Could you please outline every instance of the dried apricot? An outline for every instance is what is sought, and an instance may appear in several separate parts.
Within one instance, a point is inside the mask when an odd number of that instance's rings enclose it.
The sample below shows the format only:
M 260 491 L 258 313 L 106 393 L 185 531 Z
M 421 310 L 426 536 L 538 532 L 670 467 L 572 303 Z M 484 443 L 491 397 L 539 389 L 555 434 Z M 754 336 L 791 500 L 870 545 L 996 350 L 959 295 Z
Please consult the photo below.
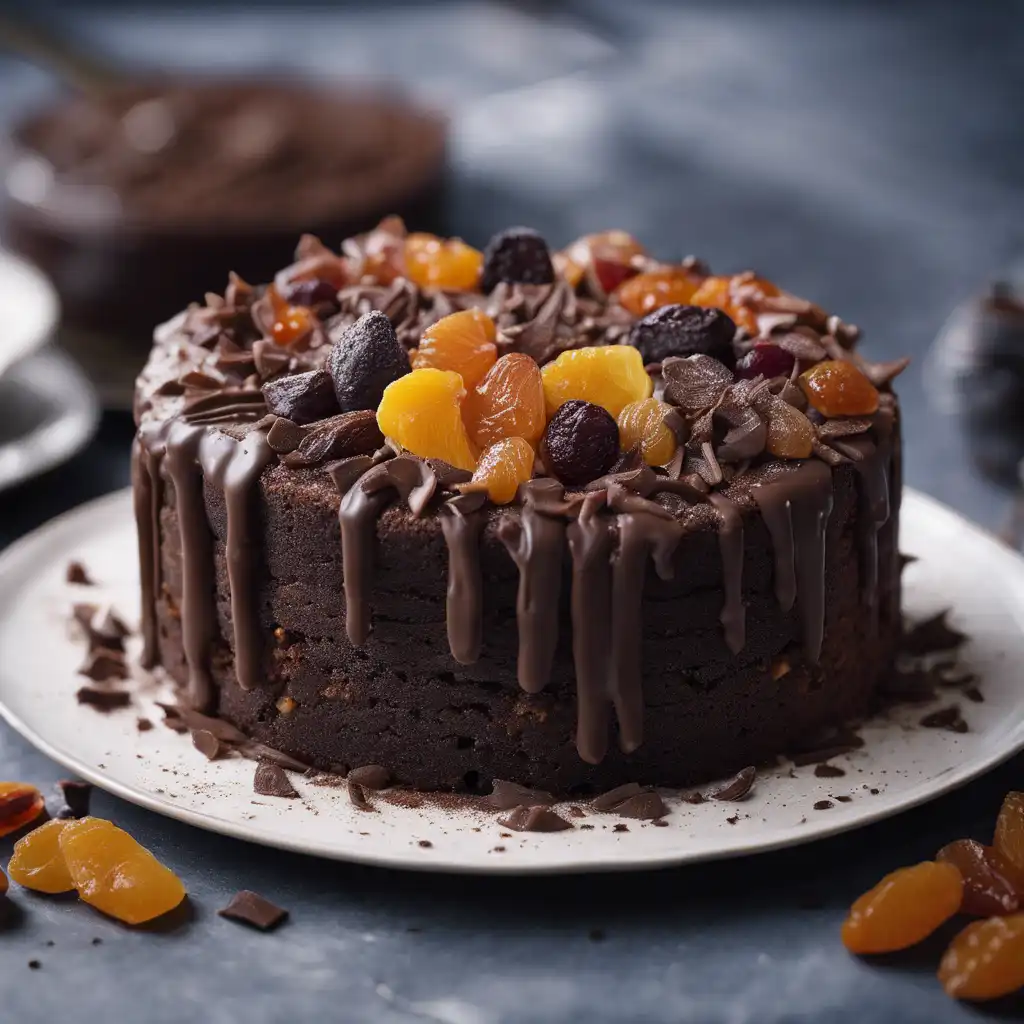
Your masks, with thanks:
M 1004 800 L 997 821 L 993 844 L 994 848 L 1012 868 L 1017 878 L 1024 879 L 1024 792 L 1009 792 Z
M 67 822 L 59 837 L 59 845 L 69 872 L 81 899 L 105 913 L 129 924 L 140 924 L 158 917 L 177 907 L 186 896 L 185 889 L 178 877 L 127 833 L 108 821 L 91 817 Z
M 730 276 L 712 276 L 705 279 L 689 300 L 693 305 L 722 308 L 736 323 L 755 336 L 758 332 L 756 305 L 759 299 L 778 296 L 781 292 L 774 284 L 749 272 Z
M 36 787 L 21 782 L 0 782 L 0 837 L 17 831 L 40 816 L 45 808 L 44 798 Z
M 817 436 L 814 426 L 803 413 L 780 398 L 770 403 L 767 416 L 768 428 L 766 448 L 769 453 L 779 458 L 796 459 L 809 458 L 813 451 L 813 445 Z
M 15 845 L 8 869 L 11 878 L 24 887 L 32 890 L 50 894 L 66 892 L 75 889 L 75 884 L 70 874 L 59 845 L 59 837 L 70 822 L 53 818 L 20 839 Z
M 1011 878 L 1006 877 L 1000 855 L 993 849 L 973 840 L 963 839 L 948 844 L 939 851 L 936 860 L 954 865 L 961 874 L 964 884 L 964 891 L 961 912 L 975 916 L 985 917 L 1015 913 L 1020 909 L 1020 896 Z
M 540 368 L 532 358 L 522 353 L 511 353 L 498 359 L 482 379 L 468 394 L 462 406 L 462 415 L 471 439 L 481 450 L 503 439 L 517 436 L 525 439 L 532 445 L 536 445 L 543 433 L 546 422 L 544 387 Z
M 653 392 L 653 381 L 644 368 L 642 356 L 636 348 L 626 345 L 581 348 L 564 352 L 542 368 L 543 383 L 548 419 L 566 402 L 577 399 L 599 405 L 616 419 L 627 404 L 650 397 Z
M 428 233 L 412 233 L 406 238 L 404 251 L 407 277 L 421 287 L 433 287 L 457 290 L 475 290 L 478 284 L 483 263 L 483 254 L 457 238 L 443 239 Z
M 439 458 L 458 468 L 473 471 L 476 467 L 476 461 L 461 414 L 461 406 L 466 393 L 461 376 L 456 372 L 431 368 L 416 369 L 386 386 L 377 413 L 377 421 L 383 433 L 413 454 L 426 458 Z
M 487 314 L 477 309 L 467 309 L 450 314 L 427 328 L 412 359 L 412 369 L 432 367 L 437 369 L 454 371 L 460 374 L 466 387 L 474 387 L 487 373 L 496 362 L 497 356 L 495 324 Z
M 532 477 L 535 458 L 534 448 L 520 436 L 499 441 L 483 452 L 470 482 L 458 486 L 463 492 L 485 491 L 494 504 L 506 504 L 515 498 L 519 485 Z
M 942 958 L 938 971 L 938 977 L 948 995 L 959 999 L 983 1001 L 1008 995 L 1024 987 L 1024 914 L 973 922 L 957 935 Z
M 952 864 L 927 861 L 916 865 L 896 870 L 855 901 L 842 929 L 843 943 L 850 952 L 862 954 L 891 952 L 909 947 L 921 941 L 960 909 L 963 891 L 963 882 L 958 871 Z
M 652 397 L 627 404 L 619 414 L 618 421 L 620 446 L 624 451 L 638 446 L 645 462 L 652 466 L 662 466 L 669 462 L 675 453 L 678 446 L 676 435 L 666 424 L 665 416 L 672 411 L 668 404 Z
M 271 327 L 270 334 L 276 344 L 285 347 L 293 344 L 310 333 L 316 324 L 316 318 L 306 306 L 290 304 L 282 298 L 275 285 L 270 285 L 268 292 L 274 317 Z
M 560 276 L 574 289 L 578 286 L 584 275 L 585 268 L 574 262 L 564 251 L 552 254 L 552 261 L 555 272 Z
M 800 376 L 799 383 L 809 402 L 818 412 L 827 417 L 871 415 L 878 409 L 879 393 L 864 374 L 850 362 L 843 360 L 826 360 L 815 365 Z
M 663 306 L 694 304 L 692 299 L 702 280 L 691 271 L 681 266 L 666 266 L 631 277 L 618 288 L 615 294 L 620 304 L 635 316 L 641 317 Z

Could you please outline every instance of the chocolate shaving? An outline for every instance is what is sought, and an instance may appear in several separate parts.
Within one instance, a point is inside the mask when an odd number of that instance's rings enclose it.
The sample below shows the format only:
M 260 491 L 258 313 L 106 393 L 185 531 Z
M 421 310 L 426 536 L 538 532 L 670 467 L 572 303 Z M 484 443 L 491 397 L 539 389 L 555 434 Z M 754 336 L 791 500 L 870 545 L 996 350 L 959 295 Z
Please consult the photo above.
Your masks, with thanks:
M 131 695 L 124 691 L 103 690 L 85 685 L 76 692 L 76 699 L 79 704 L 90 706 L 99 711 L 106 712 L 125 707 L 131 703 Z
M 527 788 L 516 783 L 495 779 L 492 782 L 492 792 L 483 799 L 483 803 L 494 810 L 503 811 L 513 810 L 518 806 L 541 805 L 550 805 L 555 802 L 554 797 L 550 794 L 540 790 Z
M 513 809 L 505 818 L 499 819 L 499 824 L 503 827 L 516 831 L 525 832 L 556 832 L 572 829 L 573 825 L 558 815 L 548 807 L 540 805 L 533 806 L 520 806 Z
M 266 380 L 275 376 L 288 368 L 291 361 L 291 355 L 274 342 L 268 339 L 261 339 L 254 342 L 252 348 L 252 354 L 256 370 L 261 379 Z
M 91 586 L 95 585 L 83 563 L 74 559 L 68 563 L 66 570 L 66 583 L 85 586 Z
M 192 730 L 191 735 L 193 746 L 209 760 L 213 761 L 222 757 L 226 752 L 224 745 L 213 733 L 205 729 Z
M 101 648 L 89 651 L 86 660 L 78 670 L 78 674 L 85 676 L 97 682 L 104 682 L 114 680 L 124 680 L 130 677 L 123 650 Z
M 267 443 L 274 452 L 280 455 L 285 455 L 295 451 L 301 444 L 307 433 L 305 428 L 284 417 L 277 417 L 267 433 Z
M 820 439 L 825 440 L 832 438 L 851 436 L 862 434 L 871 429 L 873 424 L 869 418 L 839 418 L 826 420 L 817 426 L 817 432 Z
M 653 790 L 647 790 L 642 793 L 629 797 L 615 806 L 614 812 L 622 816 L 642 820 L 653 820 L 662 818 L 668 813 L 669 809 L 657 792 Z
M 288 911 L 274 904 L 257 893 L 247 890 L 242 890 L 234 895 L 227 906 L 217 911 L 218 915 L 265 932 L 275 929 L 288 917 Z
M 636 782 L 624 784 L 594 798 L 591 802 L 592 808 L 596 811 L 604 813 L 613 811 L 619 804 L 632 797 L 647 791 Z
M 721 787 L 709 794 L 711 798 L 721 801 L 739 801 L 746 798 L 754 785 L 756 770 L 754 766 L 748 766 L 740 771 L 730 780 Z
M 128 625 L 108 607 L 102 608 L 93 604 L 80 603 L 73 606 L 73 617 L 85 633 L 90 653 L 103 649 L 114 653 L 123 652 L 125 638 L 129 632 Z
M 347 776 L 347 780 L 371 791 L 377 791 L 385 789 L 391 782 L 391 772 L 381 765 L 371 764 L 352 769 Z
M 833 778 L 844 777 L 846 774 L 845 770 L 836 766 L 826 763 L 820 763 L 815 766 L 814 775 L 820 778 Z
M 375 810 L 367 797 L 363 786 L 350 779 L 347 782 L 347 792 L 351 803 L 358 809 L 362 811 L 371 811 Z
M 265 762 L 259 762 L 256 768 L 254 778 L 254 791 L 260 795 L 284 798 L 298 798 L 299 794 L 294 788 L 284 771 L 279 765 Z
M 700 354 L 687 357 L 670 357 L 662 363 L 662 374 L 665 381 L 665 396 L 667 401 L 689 412 L 698 412 L 709 408 L 717 402 L 725 388 L 733 383 L 733 374 L 721 363 L 712 357 Z
M 947 618 L 949 612 L 948 608 L 925 620 L 910 627 L 904 634 L 901 641 L 901 650 L 905 653 L 913 655 L 922 655 L 955 649 L 962 645 L 967 639 L 967 635 L 948 625 Z
M 295 450 L 282 456 L 282 462 L 292 468 L 315 465 L 352 456 L 371 454 L 385 441 L 372 411 L 361 410 L 331 417 L 307 428 L 305 435 Z
M 965 733 L 969 731 L 969 726 L 962 716 L 959 705 L 952 705 L 926 715 L 920 719 L 920 725 L 926 728 L 947 730 L 956 733 Z
M 826 357 L 826 350 L 817 339 L 817 334 L 812 338 L 801 329 L 773 336 L 772 340 L 776 345 L 797 359 L 810 363 L 817 363 Z
M 876 363 L 864 360 L 861 366 L 862 371 L 876 388 L 886 387 L 907 368 L 910 362 L 909 357 L 903 357 L 898 359 Z

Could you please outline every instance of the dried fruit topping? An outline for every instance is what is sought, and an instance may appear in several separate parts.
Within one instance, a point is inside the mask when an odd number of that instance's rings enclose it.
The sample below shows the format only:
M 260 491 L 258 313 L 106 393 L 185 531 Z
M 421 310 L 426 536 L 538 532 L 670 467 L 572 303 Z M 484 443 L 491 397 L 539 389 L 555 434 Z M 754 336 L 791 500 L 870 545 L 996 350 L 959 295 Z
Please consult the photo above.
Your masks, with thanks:
M 45 810 L 45 801 L 36 787 L 21 782 L 0 782 L 0 836 L 11 834 L 35 820 Z
M 952 864 L 927 861 L 916 865 L 899 869 L 889 874 L 876 886 L 856 900 L 842 928 L 843 944 L 853 953 L 864 954 L 893 952 L 919 943 L 959 910 L 963 892 L 963 882 L 958 870 Z
M 330 303 L 335 302 L 340 284 L 319 278 L 308 278 L 292 280 L 278 286 L 278 292 L 285 303 L 292 306 L 314 307 L 323 303 Z
M 1000 856 L 993 849 L 973 840 L 961 839 L 947 845 L 938 852 L 936 860 L 954 865 L 963 877 L 964 890 L 961 912 L 975 916 L 985 917 L 1015 913 L 1020 909 L 1021 896 L 1011 878 L 1005 877 L 1013 871 L 1007 872 Z
M 1024 879 L 1024 792 L 1010 792 L 1006 796 L 998 816 L 993 844 L 994 849 L 1015 873 L 1017 878 Z
M 497 349 L 495 344 L 496 330 L 494 322 L 486 313 L 477 309 L 466 309 L 444 317 L 426 329 L 418 349 L 412 357 L 412 368 L 431 368 L 454 371 L 460 374 L 467 388 L 475 387 L 497 361 Z
M 575 289 L 583 279 L 585 268 L 572 260 L 563 252 L 557 252 L 552 255 L 553 266 L 556 274 L 565 280 L 571 288 Z
M 535 458 L 533 447 L 523 438 L 515 437 L 498 441 L 482 453 L 471 482 L 457 486 L 459 490 L 466 492 L 485 491 L 494 504 L 506 504 L 515 498 L 519 485 L 532 477 Z
M 68 824 L 66 820 L 53 819 L 45 823 L 20 839 L 15 845 L 8 869 L 11 878 L 25 888 L 49 894 L 67 892 L 76 888 L 69 872 L 59 845 L 59 838 Z
M 731 276 L 714 276 L 706 278 L 689 300 L 694 305 L 719 308 L 728 313 L 735 323 L 754 335 L 758 333 L 757 306 L 760 299 L 779 296 L 780 292 L 776 285 L 747 272 Z
M 639 274 L 623 283 L 616 292 L 616 297 L 621 305 L 635 316 L 641 317 L 667 305 L 683 305 L 691 303 L 693 295 L 701 284 L 701 279 L 693 271 L 681 266 L 666 266 Z
M 645 463 L 652 466 L 661 466 L 669 462 L 675 453 L 678 446 L 676 434 L 666 423 L 666 417 L 672 415 L 673 409 L 667 404 L 653 397 L 627 404 L 619 414 L 618 421 L 621 448 L 626 451 L 638 446 Z
M 612 230 L 584 236 L 573 243 L 560 256 L 579 271 L 579 276 L 573 283 L 574 287 L 585 272 L 595 294 L 610 294 L 626 280 L 637 273 L 646 251 L 633 236 L 623 230 Z
M 413 233 L 406 238 L 405 245 L 406 276 L 420 287 L 432 287 L 456 290 L 475 290 L 478 284 L 483 263 L 483 254 L 457 238 L 443 239 L 431 234 Z
M 751 379 L 761 376 L 767 379 L 789 376 L 796 361 L 793 355 L 770 341 L 758 341 L 747 353 L 736 362 L 735 374 L 738 379 Z
M 826 417 L 870 415 L 878 409 L 879 395 L 877 390 L 860 370 L 850 362 L 843 360 L 827 360 L 815 365 L 800 376 L 799 382 L 811 406 Z
M 613 466 L 619 456 L 619 432 L 615 421 L 605 408 L 591 402 L 573 399 L 561 405 L 549 422 L 541 444 L 540 454 L 547 471 L 568 486 L 582 486 L 606 474 Z
M 711 356 L 727 366 L 732 366 L 735 360 L 732 344 L 736 329 L 731 319 L 720 309 L 707 309 L 692 305 L 666 305 L 638 320 L 631 329 L 630 344 L 639 349 L 645 364 L 658 363 L 671 356 L 688 356 L 698 354 Z
M 264 384 L 262 390 L 269 412 L 298 424 L 303 425 L 327 418 L 339 412 L 333 380 L 325 370 L 314 370 L 306 372 L 277 378 Z
M 376 410 L 387 385 L 410 372 L 408 355 L 398 339 L 392 325 L 384 312 L 374 311 L 361 317 L 347 328 L 336 340 L 329 359 L 329 368 L 340 412 L 349 412 L 365 409 Z
M 455 372 L 428 368 L 414 370 L 389 385 L 386 389 L 377 411 L 377 421 L 382 433 L 410 452 L 423 458 L 439 458 L 458 468 L 473 471 L 476 467 L 476 462 L 462 418 L 461 407 L 466 393 L 461 376 Z
M 644 368 L 643 358 L 636 348 L 626 345 L 581 348 L 564 352 L 542 369 L 546 406 L 549 417 L 565 402 L 575 399 L 600 405 L 613 417 L 617 417 L 628 403 L 650 397 L 653 392 L 653 381 Z
M 501 282 L 529 284 L 546 284 L 554 281 L 554 269 L 548 245 L 540 234 L 530 228 L 516 227 L 501 232 L 492 237 L 484 251 L 481 289 L 488 294 Z
M 267 290 L 270 301 L 273 317 L 270 332 L 272 340 L 281 347 L 288 347 L 305 337 L 313 330 L 317 323 L 316 319 L 307 306 L 291 304 L 282 297 L 276 286 L 272 285 Z
M 770 454 L 779 458 L 794 459 L 805 459 L 811 456 L 816 438 L 816 432 L 814 426 L 803 413 L 780 398 L 775 398 L 767 407 L 766 415 L 768 426 L 766 449 Z
M 948 995 L 958 999 L 982 1001 L 999 998 L 1024 988 L 1024 913 L 1007 917 L 998 917 L 972 923 L 957 935 L 945 953 L 938 969 L 938 977 Z
M 498 359 L 478 384 L 468 394 L 463 404 L 462 415 L 472 441 L 481 451 L 504 438 L 521 437 L 535 446 L 542 436 L 546 422 L 544 387 L 540 368 L 532 358 L 522 353 L 511 353 Z
M 132 837 L 108 821 L 89 817 L 66 823 L 59 836 L 59 845 L 69 872 L 82 900 L 109 915 L 132 925 L 141 924 L 169 912 L 181 903 L 187 894 L 180 880 Z
M 370 232 L 361 239 L 361 245 L 356 247 L 358 251 L 357 270 L 361 276 L 381 285 L 389 285 L 397 278 L 405 275 L 405 246 L 406 230 L 401 218 L 392 216 L 385 218 Z

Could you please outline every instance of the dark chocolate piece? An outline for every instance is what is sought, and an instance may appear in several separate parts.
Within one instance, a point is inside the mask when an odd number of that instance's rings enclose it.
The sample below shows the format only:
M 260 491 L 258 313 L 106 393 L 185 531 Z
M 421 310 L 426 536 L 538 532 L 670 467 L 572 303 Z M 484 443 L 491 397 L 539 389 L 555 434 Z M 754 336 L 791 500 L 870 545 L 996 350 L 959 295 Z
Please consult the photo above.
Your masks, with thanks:
M 89 686 L 83 686 L 76 693 L 76 699 L 79 704 L 90 706 L 101 712 L 107 712 L 128 706 L 131 702 L 131 695 L 127 692 L 123 691 L 100 689 Z
M 709 794 L 714 799 L 721 801 L 739 801 L 745 799 L 749 794 L 754 784 L 756 773 L 756 769 L 752 766 L 748 766 L 739 772 L 721 787 Z
M 523 805 L 515 808 L 504 818 L 499 819 L 499 824 L 514 831 L 555 832 L 572 829 L 573 825 L 562 818 L 548 807 L 540 805 L 532 806 Z
M 259 762 L 257 765 L 254 777 L 254 791 L 260 795 L 284 798 L 296 798 L 300 795 L 294 788 L 284 770 L 274 763 Z
M 138 717 L 136 724 L 137 731 L 141 733 L 151 731 L 154 727 L 152 722 L 150 719 L 143 717 Z
M 218 915 L 265 932 L 275 929 L 288 917 L 288 911 L 274 904 L 260 895 L 250 890 L 242 890 L 234 895 L 227 906 L 217 911 Z
M 519 806 L 542 805 L 549 805 L 555 802 L 551 794 L 519 785 L 519 784 L 498 779 L 493 779 L 492 784 L 492 791 L 483 801 L 488 807 L 500 811 L 512 810 Z
M 816 810 L 824 810 L 834 807 L 834 803 L 830 800 L 826 799 L 822 799 L 814 803 L 813 808 Z
M 267 434 L 267 443 L 275 453 L 280 455 L 287 454 L 296 450 L 302 442 L 307 433 L 305 429 L 287 418 L 278 417 L 271 426 Z
M 85 676 L 97 682 L 103 682 L 113 680 L 124 680 L 129 678 L 129 672 L 123 651 L 105 648 L 98 648 L 90 651 L 84 663 L 78 670 L 78 674 Z
M 225 748 L 221 741 L 211 731 L 204 729 L 192 730 L 191 734 L 193 746 L 209 760 L 217 760 L 225 754 Z
M 391 773 L 383 766 L 372 764 L 351 769 L 347 776 L 348 781 L 352 782 L 368 790 L 377 791 L 387 788 L 391 781 Z
M 330 417 L 339 411 L 333 381 L 325 370 L 312 370 L 307 372 L 278 377 L 264 384 L 262 390 L 269 412 L 301 426 Z
M 814 775 L 821 778 L 834 778 L 846 776 L 846 771 L 840 767 L 832 765 L 828 763 L 820 763 L 815 766 Z
M 955 704 L 921 717 L 920 723 L 924 728 L 942 729 L 957 733 L 965 733 L 969 731 L 968 723 L 963 719 L 959 705 Z
M 66 580 L 69 584 L 73 584 L 85 586 L 93 586 L 94 582 L 83 563 L 77 560 L 73 560 L 68 563 L 66 571 Z
M 387 385 L 410 372 L 409 357 L 397 338 L 394 328 L 386 315 L 378 311 L 373 311 L 361 317 L 335 337 L 329 363 L 330 376 L 333 380 L 338 406 L 341 412 L 353 412 L 363 410 L 376 410 Z
M 367 797 L 364 786 L 350 779 L 347 782 L 347 792 L 351 803 L 358 809 L 364 811 L 372 811 L 375 809 Z
M 945 610 L 921 622 L 915 624 L 906 631 L 902 639 L 901 648 L 907 654 L 920 655 L 956 649 L 967 640 L 967 635 L 948 625 L 947 619 L 950 610 Z

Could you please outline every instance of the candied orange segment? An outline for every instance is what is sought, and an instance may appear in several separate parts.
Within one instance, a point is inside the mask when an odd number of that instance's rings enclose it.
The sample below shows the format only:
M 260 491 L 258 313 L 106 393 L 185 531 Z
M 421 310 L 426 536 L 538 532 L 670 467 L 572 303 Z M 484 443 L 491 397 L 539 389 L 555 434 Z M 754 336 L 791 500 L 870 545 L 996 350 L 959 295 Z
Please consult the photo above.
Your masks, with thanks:
M 406 276 L 420 287 L 433 287 L 456 290 L 472 290 L 477 287 L 483 263 L 483 254 L 457 238 L 445 239 L 426 233 L 413 233 L 408 236 L 405 243 Z
M 533 446 L 538 443 L 546 425 L 544 386 L 540 368 L 532 358 L 522 353 L 511 353 L 498 359 L 478 384 L 468 394 L 463 404 L 462 415 L 472 441 L 482 450 L 503 439 L 521 436 Z
M 997 821 L 993 845 L 994 849 L 1011 867 L 1017 880 L 1024 880 L 1024 792 L 1009 792 L 1004 800 Z
M 307 306 L 291 305 L 283 299 L 275 286 L 271 285 L 268 290 L 274 317 L 270 333 L 274 342 L 280 346 L 287 347 L 308 334 L 316 324 L 315 318 Z
M 738 326 L 742 326 L 755 336 L 758 332 L 756 304 L 760 298 L 779 296 L 780 290 L 773 283 L 747 272 L 742 274 L 727 276 L 712 276 L 705 279 L 689 300 L 691 304 L 704 307 L 716 307 L 725 311 Z
M 653 381 L 646 371 L 639 351 L 634 346 L 618 345 L 581 348 L 564 352 L 542 368 L 542 374 L 547 416 L 551 417 L 565 402 L 576 399 L 602 406 L 613 418 L 617 418 L 627 404 L 650 397 L 653 392 Z
M 69 821 L 53 819 L 40 826 L 20 839 L 15 845 L 8 869 L 11 878 L 23 887 L 36 891 L 51 894 L 66 892 L 76 889 L 60 848 L 59 840 Z
M 497 349 L 495 344 L 496 328 L 493 320 L 479 309 L 469 309 L 456 312 L 444 317 L 426 329 L 411 362 L 413 369 L 430 368 L 453 371 L 460 374 L 466 387 L 471 388 L 481 381 L 497 360 Z
M 856 900 L 842 928 L 842 940 L 848 951 L 859 954 L 884 953 L 904 949 L 921 941 L 960 909 L 964 885 L 959 872 L 952 864 L 928 861 L 892 872 L 873 888 Z
M 635 316 L 640 317 L 666 305 L 679 304 L 693 304 L 693 297 L 701 284 L 701 279 L 692 272 L 681 266 L 667 266 L 633 276 L 624 282 L 615 293 L 620 304 Z
M 777 399 L 771 405 L 768 416 L 767 451 L 778 458 L 797 459 L 809 458 L 813 450 L 813 444 L 817 436 L 814 426 L 802 412 L 781 399 Z
M 67 868 L 81 899 L 104 913 L 132 925 L 141 924 L 161 916 L 177 907 L 185 897 L 186 891 L 178 877 L 127 833 L 106 820 L 88 817 L 66 822 L 58 840 Z
M 948 995 L 958 999 L 982 1001 L 999 998 L 1024 988 L 1024 913 L 1005 917 L 997 917 L 972 923 L 957 935 L 942 958 L 938 971 L 938 977 Z
M 964 892 L 960 912 L 973 916 L 984 917 L 1011 914 L 1020 910 L 1022 893 L 1018 893 L 1013 877 L 1013 870 L 994 849 L 973 840 L 961 839 L 948 844 L 937 853 L 936 860 L 953 864 L 960 873 L 964 883 Z
M 45 808 L 45 801 L 36 787 L 24 783 L 12 782 L 0 782 L 0 837 L 17 831 L 40 816 Z
M 620 447 L 624 452 L 638 446 L 645 463 L 652 466 L 663 466 L 671 460 L 678 447 L 677 435 L 665 424 L 665 418 L 672 408 L 658 399 L 652 397 L 627 404 L 618 416 Z
M 482 453 L 471 482 L 458 486 L 462 492 L 485 491 L 494 504 L 506 504 L 514 499 L 520 484 L 531 478 L 535 459 L 534 449 L 524 438 L 517 437 L 500 440 Z
M 827 360 L 817 364 L 800 375 L 799 382 L 810 404 L 824 416 L 829 417 L 870 415 L 878 409 L 879 393 L 865 375 L 852 363 L 841 360 Z
M 466 393 L 461 376 L 456 372 L 431 368 L 419 368 L 387 385 L 377 412 L 377 421 L 382 433 L 410 452 L 421 457 L 441 459 L 460 469 L 472 471 L 476 468 L 476 461 L 461 414 L 461 406 Z

